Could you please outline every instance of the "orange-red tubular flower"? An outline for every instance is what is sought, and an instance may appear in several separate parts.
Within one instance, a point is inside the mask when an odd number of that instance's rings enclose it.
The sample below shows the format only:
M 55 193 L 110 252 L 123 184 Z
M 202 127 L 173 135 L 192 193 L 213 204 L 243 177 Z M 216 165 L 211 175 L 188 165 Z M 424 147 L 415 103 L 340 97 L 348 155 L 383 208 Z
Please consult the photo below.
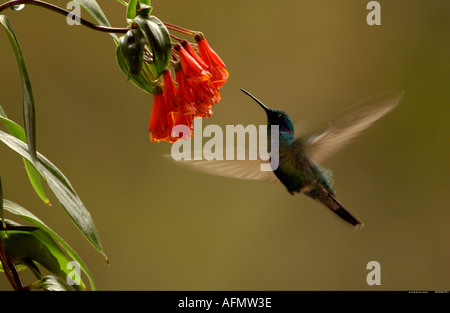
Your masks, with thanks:
M 197 110 L 197 115 L 195 116 L 202 117 L 210 117 L 212 114 L 212 106 L 220 100 L 220 94 L 216 93 L 217 88 L 211 82 L 207 81 L 206 82 L 202 82 L 197 85 L 196 88 L 192 88 L 195 95 L 195 106 Z
M 207 69 L 208 67 L 208 66 L 204 61 L 198 54 L 187 40 L 183 40 L 180 42 L 182 46 L 189 54 L 189 55 L 193 57 L 194 59 L 202 68 Z
M 208 66 L 208 70 L 212 75 L 211 79 L 218 87 L 222 87 L 228 79 L 229 74 L 225 67 L 225 65 L 218 55 L 209 45 L 206 39 L 202 33 L 195 33 L 194 37 L 197 43 L 200 56 Z
M 176 137 L 172 136 L 172 128 L 177 125 L 176 121 L 179 120 L 178 114 L 177 95 L 177 89 L 170 72 L 167 68 L 163 73 L 164 97 L 167 114 L 167 126 L 171 129 L 169 137 L 164 140 L 171 142 L 175 142 L 182 137 L 179 136 Z
M 195 115 L 198 112 L 194 106 L 195 101 L 195 97 L 192 89 L 179 62 L 175 66 L 175 81 L 177 82 L 178 86 L 176 98 L 176 102 L 178 106 L 178 113 L 182 115 L 193 114 Z
M 179 109 L 177 109 L 176 96 L 177 90 L 171 74 L 169 70 L 167 69 L 163 72 L 162 77 L 163 75 L 164 95 L 165 103 L 168 112 L 175 112 Z
M 207 69 L 202 67 L 189 53 L 189 52 L 180 45 L 176 43 L 175 49 L 178 53 L 180 60 L 182 69 L 188 81 L 192 84 L 194 84 L 202 81 L 206 81 L 210 79 L 212 75 Z
M 212 77 L 209 80 L 200 82 L 193 89 L 195 94 L 197 98 L 197 102 L 198 102 L 202 105 L 212 105 L 220 101 L 220 92 L 218 87 L 214 83 L 214 77 Z M 201 57 L 197 53 L 193 48 L 186 40 L 182 40 L 181 44 L 185 49 L 198 63 L 201 67 L 206 68 L 210 68 Z
M 189 140 L 192 138 L 193 128 L 193 115 L 189 114 L 187 114 L 183 115 L 177 112 L 172 112 L 172 115 L 174 120 L 173 125 L 174 123 L 174 127 L 178 125 L 184 125 L 188 127 L 189 128 L 189 132 L 184 132 L 179 134 L 178 137 L 174 137 L 174 134 L 173 130 L 171 135 L 173 140 L 175 141 L 179 139 L 185 140 Z
M 157 86 L 154 93 L 153 98 L 153 104 L 149 124 L 150 140 L 153 142 L 157 141 L 158 143 L 162 140 L 170 141 L 170 136 L 172 128 L 172 125 L 170 125 L 168 117 L 169 113 L 167 111 L 165 104 L 164 98 L 163 91 L 161 87 Z

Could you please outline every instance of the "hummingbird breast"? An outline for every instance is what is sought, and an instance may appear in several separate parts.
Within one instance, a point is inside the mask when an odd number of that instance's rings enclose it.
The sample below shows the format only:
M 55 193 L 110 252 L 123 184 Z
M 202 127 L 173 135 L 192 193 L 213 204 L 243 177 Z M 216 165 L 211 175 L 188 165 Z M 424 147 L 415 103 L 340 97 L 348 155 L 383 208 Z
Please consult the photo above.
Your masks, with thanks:
M 317 180 L 317 172 L 316 165 L 303 150 L 303 145 L 300 141 L 296 141 L 288 145 L 280 145 L 279 150 L 279 163 L 278 167 L 274 172 L 274 173 L 291 194 L 307 192 L 313 186 Z

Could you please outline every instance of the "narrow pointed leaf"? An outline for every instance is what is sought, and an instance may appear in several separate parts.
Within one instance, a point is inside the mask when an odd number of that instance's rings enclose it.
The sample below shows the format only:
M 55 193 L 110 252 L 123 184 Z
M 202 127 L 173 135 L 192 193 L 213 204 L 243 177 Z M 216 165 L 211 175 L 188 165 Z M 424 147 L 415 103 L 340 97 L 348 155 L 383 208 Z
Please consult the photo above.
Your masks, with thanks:
M 35 109 L 33 93 L 30 80 L 24 58 L 17 38 L 11 24 L 6 16 L 0 14 L 0 24 L 2 24 L 5 29 L 15 54 L 19 69 L 22 82 L 23 92 L 23 106 L 24 124 L 26 136 L 32 162 L 36 161 L 36 145 L 35 122 Z
M 77 2 L 96 20 L 100 25 L 105 26 L 110 26 L 110 24 L 107 18 L 103 12 L 101 8 L 95 0 L 74 0 Z
M 92 290 L 97 290 L 97 288 L 93 278 L 86 265 L 73 248 L 66 242 L 55 232 L 36 216 L 24 208 L 17 204 L 13 202 L 8 200 L 4 200 L 4 209 L 10 213 L 14 214 L 30 222 L 37 227 L 41 229 L 47 233 L 61 245 L 70 257 L 80 265 L 80 267 L 86 275 L 88 277 Z
M 101 8 L 95 0 L 74 0 L 79 3 L 100 25 L 109 27 L 111 26 L 107 18 Z M 117 37 L 114 33 L 110 33 L 110 34 L 116 42 L 118 42 L 118 38 Z
M 127 2 L 126 2 L 123 0 L 117 0 L 117 1 L 125 6 L 128 6 Z
M 128 3 L 126 15 L 127 19 L 131 20 L 135 18 L 136 14 L 137 7 L 138 1 L 139 0 L 130 0 Z
M 36 168 L 39 172 L 46 180 L 50 188 L 62 205 L 76 226 L 80 231 L 95 248 L 106 257 L 100 242 L 98 234 L 92 218 L 79 197 L 67 179 L 60 170 L 41 154 L 37 152 L 37 157 Z M 0 140 L 4 142 L 10 148 L 15 151 L 28 160 L 32 159 L 31 158 L 28 148 L 22 141 L 0 130 Z
M 37 195 L 39 196 L 44 203 L 50 206 L 51 206 L 51 203 L 45 192 L 42 176 L 40 174 L 32 163 L 24 158 L 25 159 L 23 159 L 26 172 L 30 182 Z
M 42 180 L 42 177 L 33 164 L 29 161 L 24 158 L 24 164 L 30 181 L 34 189 L 37 194 L 46 204 L 50 205 L 50 202 L 45 192 Z M 1 106 L 0 107 L 0 120 L 4 125 L 10 134 L 26 143 L 26 137 L 25 132 L 21 126 L 17 124 L 13 121 L 8 119 L 6 115 Z

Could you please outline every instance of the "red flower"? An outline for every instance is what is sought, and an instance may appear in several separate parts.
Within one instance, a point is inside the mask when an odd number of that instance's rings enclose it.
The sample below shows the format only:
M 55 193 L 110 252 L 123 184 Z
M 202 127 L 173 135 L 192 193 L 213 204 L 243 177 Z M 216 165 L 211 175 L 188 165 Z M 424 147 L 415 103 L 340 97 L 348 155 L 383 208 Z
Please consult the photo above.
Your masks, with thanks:
M 180 60 L 182 69 L 186 77 L 190 83 L 197 83 L 203 81 L 209 80 L 211 77 L 211 73 L 207 71 L 207 69 L 202 67 L 180 44 L 175 45 L 175 49 L 178 53 Z
M 163 78 L 164 92 L 164 98 L 166 107 L 168 112 L 175 112 L 178 110 L 176 100 L 177 89 L 170 72 L 167 68 L 162 74 Z
M 219 88 L 209 81 L 204 81 L 193 84 L 189 81 L 182 70 L 178 69 L 176 72 L 176 81 L 178 84 L 177 99 L 177 103 L 179 103 L 179 108 L 178 112 L 182 114 L 191 114 L 195 117 L 210 117 L 212 113 L 211 107 L 220 100 Z
M 182 46 L 189 54 L 189 55 L 193 57 L 194 59 L 202 68 L 206 69 L 209 67 L 193 48 L 189 42 L 185 40 L 181 40 L 181 42 L 180 42 Z
M 169 70 L 165 70 L 163 73 L 164 95 L 165 104 L 168 114 L 167 118 L 168 120 L 168 126 L 172 126 L 170 133 L 170 137 L 165 139 L 166 141 L 171 142 L 175 142 L 181 138 L 185 140 L 191 139 L 192 133 L 183 134 L 182 136 L 178 136 L 174 137 L 173 131 L 173 127 L 180 124 L 187 125 L 192 124 L 193 121 L 189 122 L 189 115 L 183 115 L 178 112 L 177 95 L 177 89 Z
M 149 123 L 150 139 L 153 142 L 167 141 L 173 143 L 180 139 L 187 140 L 191 139 L 193 134 L 193 118 L 198 117 L 210 117 L 212 113 L 212 107 L 221 100 L 220 89 L 227 80 L 229 75 L 222 60 L 210 47 L 203 34 L 197 33 L 194 37 L 197 43 L 198 53 L 190 43 L 185 40 L 180 40 L 180 44 L 173 45 L 173 53 L 175 78 L 174 80 L 169 69 L 163 70 L 162 77 L 154 90 L 153 105 Z M 177 128 L 178 133 L 172 129 L 179 125 L 185 125 L 185 128 Z M 164 88 L 160 87 L 161 82 Z
M 162 87 L 157 86 L 155 89 L 153 99 L 153 104 L 149 123 L 150 139 L 152 142 L 164 140 L 170 136 L 172 125 L 169 125 L 168 113 L 165 104 Z
M 183 132 L 182 136 L 174 137 L 173 138 L 174 134 L 172 130 L 171 136 L 175 141 L 179 139 L 185 140 L 189 140 L 192 138 L 193 126 L 193 115 L 189 114 L 187 114 L 183 115 L 177 112 L 171 112 L 172 115 L 174 127 L 178 125 L 183 125 L 187 126 L 190 130 L 190 132 L 189 133 L 185 133 Z
M 223 86 L 227 80 L 229 74 L 225 67 L 225 65 L 217 54 L 209 45 L 206 39 L 202 33 L 195 33 L 194 37 L 197 43 L 201 59 L 207 64 L 209 72 L 212 74 L 211 80 L 219 87 Z
M 202 82 L 197 85 L 193 90 L 195 97 L 195 106 L 197 110 L 197 116 L 202 117 L 210 117 L 212 114 L 212 106 L 220 100 L 220 96 L 218 88 L 213 84 L 209 81 L 205 81 L 207 82 Z
M 195 101 L 195 97 L 193 91 L 189 82 L 182 69 L 182 67 L 178 62 L 178 65 L 175 65 L 175 79 L 178 85 L 176 100 L 178 107 L 178 111 L 181 115 L 192 114 L 196 115 L 197 111 L 194 105 Z

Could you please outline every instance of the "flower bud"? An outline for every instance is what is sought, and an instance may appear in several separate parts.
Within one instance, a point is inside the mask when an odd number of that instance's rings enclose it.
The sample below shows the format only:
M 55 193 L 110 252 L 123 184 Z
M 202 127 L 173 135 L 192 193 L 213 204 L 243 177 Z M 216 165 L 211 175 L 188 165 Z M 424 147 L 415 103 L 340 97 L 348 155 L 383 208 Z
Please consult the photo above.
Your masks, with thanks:
M 145 45 L 146 40 L 142 32 L 138 29 L 130 29 L 124 36 L 120 37 L 119 42 L 119 47 L 122 54 L 123 58 L 129 69 L 130 74 L 134 75 L 138 75 L 142 69 L 143 63 L 143 57 Z
M 169 32 L 163 23 L 159 19 L 154 16 L 143 17 L 139 15 L 133 20 L 140 28 L 143 33 L 150 48 L 152 55 L 152 64 L 156 72 L 156 78 L 159 78 L 162 73 L 169 65 L 171 57 L 171 51 L 172 45 Z

